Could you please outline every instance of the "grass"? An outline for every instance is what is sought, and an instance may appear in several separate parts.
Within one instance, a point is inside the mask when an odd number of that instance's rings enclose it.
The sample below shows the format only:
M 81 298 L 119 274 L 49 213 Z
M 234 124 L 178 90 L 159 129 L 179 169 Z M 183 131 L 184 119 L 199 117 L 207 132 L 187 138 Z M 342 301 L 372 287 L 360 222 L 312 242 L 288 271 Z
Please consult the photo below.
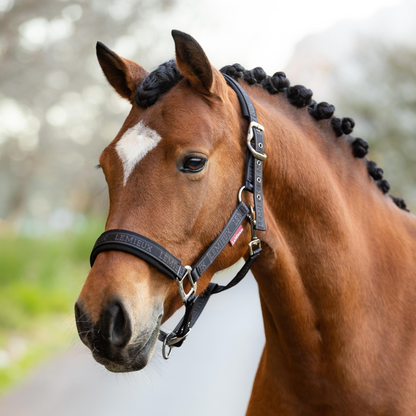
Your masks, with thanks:
M 73 307 L 89 269 L 89 254 L 96 238 L 103 230 L 103 221 L 89 222 L 82 232 L 68 232 L 39 239 L 33 239 L 26 237 L 0 235 L 0 393 L 22 379 L 34 365 L 73 339 L 75 333 L 75 325 L 73 315 Z

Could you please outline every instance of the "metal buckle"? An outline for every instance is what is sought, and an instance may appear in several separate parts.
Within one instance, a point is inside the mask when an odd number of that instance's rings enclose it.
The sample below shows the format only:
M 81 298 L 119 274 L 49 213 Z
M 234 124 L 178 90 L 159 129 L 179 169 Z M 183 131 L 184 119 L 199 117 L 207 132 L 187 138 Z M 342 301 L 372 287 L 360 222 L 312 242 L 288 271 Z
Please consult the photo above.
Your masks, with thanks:
M 261 248 L 261 242 L 259 238 L 256 238 L 252 240 L 248 243 L 249 248 L 249 252 L 250 256 L 253 256 L 253 251 L 254 253 L 253 246 L 257 244 L 258 248 Z
M 183 303 L 186 304 L 187 301 L 192 294 L 196 294 L 197 286 L 197 282 L 194 282 L 192 278 L 191 271 L 192 273 L 192 267 L 190 266 L 184 266 L 187 271 L 181 281 L 179 278 L 176 278 L 177 287 L 181 298 Z M 187 293 L 186 293 L 183 286 L 183 282 L 185 278 L 186 276 L 191 284 L 191 290 Z
M 252 140 L 254 135 L 253 128 L 257 128 L 259 130 L 263 132 L 264 131 L 264 127 L 260 124 L 256 122 L 252 121 L 249 125 L 248 133 L 247 138 L 247 145 L 249 150 L 250 150 L 254 157 L 262 161 L 263 161 L 267 158 L 266 154 L 262 154 L 256 151 L 253 147 L 251 143 L 251 139 Z
M 162 351 L 163 358 L 167 360 L 169 359 L 172 353 L 172 350 L 175 345 L 176 344 L 182 341 L 187 338 L 187 337 L 191 331 L 191 328 L 189 328 L 186 334 L 180 337 L 175 337 L 171 339 L 169 339 L 169 338 L 172 333 L 168 334 L 163 342 Z M 169 348 L 168 352 L 165 348 Z

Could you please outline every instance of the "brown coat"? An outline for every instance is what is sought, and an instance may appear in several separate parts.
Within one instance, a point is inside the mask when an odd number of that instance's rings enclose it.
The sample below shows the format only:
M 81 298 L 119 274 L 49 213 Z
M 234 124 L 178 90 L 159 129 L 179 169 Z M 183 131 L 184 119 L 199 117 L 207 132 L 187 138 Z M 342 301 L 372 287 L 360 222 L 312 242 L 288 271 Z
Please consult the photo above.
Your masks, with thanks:
M 259 86 L 240 81 L 252 99 L 257 110 L 259 122 L 265 127 L 264 202 L 267 231 L 258 233 L 263 245 L 263 253 L 252 269 L 258 283 L 264 319 L 266 343 L 255 381 L 247 415 L 416 415 L 416 221 L 412 215 L 398 208 L 387 195 L 383 195 L 367 172 L 365 159 L 353 158 L 349 137 L 335 137 L 329 120 L 316 121 L 303 109 L 292 106 L 283 94 L 271 95 Z M 238 100 L 217 70 L 212 67 L 199 44 L 190 36 L 174 31 L 177 65 L 184 78 L 153 105 L 145 109 L 134 104 L 135 90 L 149 73 L 138 65 L 122 58 L 102 46 L 98 48 L 99 61 L 108 80 L 121 95 L 133 103 L 132 109 L 115 140 L 103 152 L 99 160 L 109 185 L 110 209 L 106 229 L 123 228 L 145 235 L 160 243 L 185 264 L 193 264 L 220 232 L 236 204 L 237 193 L 243 179 L 245 158 L 247 123 L 241 116 Z M 181 306 L 175 283 L 141 260 L 122 252 L 106 252 L 99 255 L 88 277 L 77 303 L 78 316 L 88 322 L 91 338 L 81 337 L 93 351 L 94 357 L 112 371 L 130 371 L 143 368 L 152 356 L 155 347 L 159 325 Z M 140 121 L 162 138 L 135 166 L 124 185 L 126 168 L 117 152 L 117 143 Z M 198 292 L 203 291 L 214 273 L 231 265 L 246 253 L 250 236 L 249 227 L 245 224 L 245 232 L 235 245 L 226 248 L 198 283 Z M 189 155 L 207 160 L 204 168 L 195 174 L 180 170 Z M 107 343 L 112 334 L 128 338 L 122 345 Z M 253 203 L 250 194 L 244 193 L 245 203 Z M 100 340 L 98 328 L 109 335 Z M 128 336 L 122 331 L 129 325 Z

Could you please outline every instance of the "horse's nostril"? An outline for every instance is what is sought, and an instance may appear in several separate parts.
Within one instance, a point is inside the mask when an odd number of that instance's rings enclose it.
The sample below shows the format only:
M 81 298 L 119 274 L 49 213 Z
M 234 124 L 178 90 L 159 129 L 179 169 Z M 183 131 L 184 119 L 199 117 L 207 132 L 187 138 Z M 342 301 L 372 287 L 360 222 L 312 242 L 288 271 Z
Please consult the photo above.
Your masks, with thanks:
M 109 340 L 111 344 L 120 347 L 126 345 L 130 339 L 132 334 L 131 325 L 131 321 L 127 312 L 120 303 L 117 302 L 110 306 L 107 310 L 104 317 L 103 324 Z
M 91 318 L 84 309 L 82 303 L 78 301 L 75 305 L 75 316 L 78 333 L 82 341 L 88 346 L 94 345 L 96 350 L 114 346 L 119 348 L 126 346 L 132 335 L 132 326 L 130 317 L 126 309 L 121 301 L 115 301 L 111 302 L 107 309 L 104 310 L 99 321 L 93 325 Z M 98 344 L 101 348 L 96 348 Z

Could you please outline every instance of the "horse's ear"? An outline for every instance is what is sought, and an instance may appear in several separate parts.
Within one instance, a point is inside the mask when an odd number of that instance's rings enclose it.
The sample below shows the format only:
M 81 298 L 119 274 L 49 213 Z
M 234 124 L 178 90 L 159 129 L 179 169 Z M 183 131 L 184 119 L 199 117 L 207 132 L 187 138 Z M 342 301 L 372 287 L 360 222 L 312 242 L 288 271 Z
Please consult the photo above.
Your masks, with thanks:
M 113 86 L 117 93 L 128 100 L 133 104 L 135 92 L 137 88 L 148 74 L 149 73 L 139 65 L 134 62 L 121 57 L 107 47 L 102 42 L 97 42 L 96 49 L 98 61 L 109 83 Z
M 215 70 L 211 65 L 205 53 L 200 45 L 194 38 L 187 34 L 176 30 L 172 30 L 172 36 L 175 42 L 176 58 L 178 69 L 195 89 L 202 93 L 213 93 L 215 81 Z

